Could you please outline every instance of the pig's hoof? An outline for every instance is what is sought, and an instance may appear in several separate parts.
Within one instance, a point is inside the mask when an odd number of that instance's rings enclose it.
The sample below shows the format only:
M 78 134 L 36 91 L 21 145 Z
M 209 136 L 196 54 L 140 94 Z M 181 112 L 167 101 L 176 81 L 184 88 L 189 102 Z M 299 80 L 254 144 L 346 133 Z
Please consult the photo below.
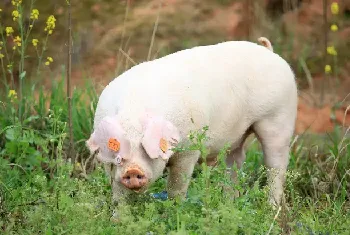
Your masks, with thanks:
M 112 216 L 110 217 L 110 221 L 114 222 L 115 223 L 119 223 L 120 221 L 119 215 L 116 210 L 113 210 Z

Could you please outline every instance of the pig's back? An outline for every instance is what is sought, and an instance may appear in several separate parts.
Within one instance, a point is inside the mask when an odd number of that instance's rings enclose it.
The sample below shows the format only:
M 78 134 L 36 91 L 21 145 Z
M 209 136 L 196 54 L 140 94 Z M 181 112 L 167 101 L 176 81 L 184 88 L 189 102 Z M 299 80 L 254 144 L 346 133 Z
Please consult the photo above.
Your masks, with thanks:
M 164 116 L 173 123 L 185 134 L 189 129 L 198 128 L 209 125 L 211 130 L 224 136 L 233 132 L 243 132 L 251 123 L 287 103 L 293 106 L 296 95 L 294 76 L 288 64 L 276 54 L 264 47 L 253 43 L 240 41 L 222 43 L 215 45 L 198 47 L 178 52 L 153 61 L 140 64 L 127 71 L 111 82 L 101 95 L 96 113 L 100 118 L 95 119 L 95 123 L 106 115 L 111 115 L 121 112 L 124 117 L 134 120 L 136 126 L 137 118 L 147 109 Z

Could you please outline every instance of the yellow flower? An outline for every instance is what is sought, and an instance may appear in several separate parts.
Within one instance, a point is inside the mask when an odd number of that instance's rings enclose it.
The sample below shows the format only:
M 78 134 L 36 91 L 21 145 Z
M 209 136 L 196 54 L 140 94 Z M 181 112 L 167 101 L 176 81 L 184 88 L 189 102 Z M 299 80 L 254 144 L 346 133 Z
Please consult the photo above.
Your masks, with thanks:
M 45 31 L 48 31 L 49 34 L 52 34 L 52 30 L 55 28 L 55 24 L 56 20 L 54 16 L 52 15 L 50 15 L 47 20 L 46 23 Z
M 14 32 L 13 28 L 11 27 L 6 27 L 5 32 L 6 30 L 6 35 L 9 36 Z
M 39 13 L 38 9 L 33 9 L 31 13 L 30 18 L 31 19 L 35 20 L 38 19 Z
M 13 98 L 17 98 L 17 94 L 15 90 L 9 90 L 8 97 L 10 98 L 15 97 Z
M 13 46 L 12 49 L 15 50 L 16 48 L 16 46 Z
M 17 98 L 17 94 L 15 90 L 9 90 L 8 97 L 9 99 L 10 97 L 11 102 L 14 102 Z
M 39 43 L 38 39 L 32 39 L 32 43 L 34 47 L 37 47 L 38 41 Z
M 32 28 L 33 28 L 33 25 L 31 23 L 29 27 Z
M 4 58 L 4 56 L 1 52 L 0 55 L 0 59 Z
M 16 10 L 15 9 L 12 13 L 13 19 L 13 21 L 17 21 L 16 20 L 20 15 L 18 11 Z
M 2 12 L 2 9 L 0 7 L 0 12 Z
M 0 45 L 3 45 L 3 41 L 0 41 Z
M 338 26 L 336 24 L 332 24 L 331 27 L 331 31 L 335 32 L 338 31 Z
M 49 64 L 53 62 L 53 58 L 51 57 L 47 57 L 47 62 L 46 60 L 45 65 L 48 65 L 46 66 L 51 65 Z
M 13 0 L 11 1 L 13 6 L 19 6 L 22 2 L 22 0 Z
M 21 45 L 21 38 L 18 36 L 16 36 L 13 40 L 13 42 L 17 44 L 18 47 L 22 46 Z
M 82 170 L 81 164 L 78 162 L 76 162 L 75 165 L 75 169 L 78 170 Z
M 327 64 L 325 67 L 325 73 L 327 74 L 331 73 L 332 69 L 330 65 Z
M 337 2 L 333 2 L 331 5 L 331 11 L 333 15 L 337 15 L 339 12 L 339 6 Z
M 331 55 L 336 56 L 337 54 L 337 52 L 334 46 L 328 46 L 327 49 L 327 53 Z

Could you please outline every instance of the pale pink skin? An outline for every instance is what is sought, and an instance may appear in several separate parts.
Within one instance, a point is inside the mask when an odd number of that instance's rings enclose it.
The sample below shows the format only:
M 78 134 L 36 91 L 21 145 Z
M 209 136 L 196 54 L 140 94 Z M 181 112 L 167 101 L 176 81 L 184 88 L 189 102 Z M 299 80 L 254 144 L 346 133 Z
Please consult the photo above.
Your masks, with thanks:
M 107 116 L 101 120 L 100 124 L 95 130 L 87 142 L 87 145 L 92 153 L 98 149 L 97 159 L 102 162 L 106 163 L 106 168 L 111 174 L 113 181 L 113 186 L 114 198 L 118 199 L 121 195 L 131 193 L 132 191 L 125 188 L 120 182 L 122 177 L 129 168 L 138 169 L 143 173 L 144 173 L 149 183 L 143 188 L 136 192 L 141 192 L 147 189 L 147 186 L 152 183 L 162 175 L 166 164 L 171 156 L 174 154 L 170 148 L 175 147 L 180 138 L 177 129 L 169 122 L 158 116 L 150 116 L 146 113 L 140 120 L 143 130 L 143 135 L 139 142 L 132 142 L 127 138 L 126 134 L 118 120 L 118 116 Z M 120 150 L 116 152 L 108 149 L 107 145 L 109 138 L 116 138 L 120 143 Z M 163 137 L 168 143 L 168 150 L 164 153 L 160 148 L 159 141 Z M 117 159 L 118 154 L 122 159 L 122 162 L 118 164 Z
M 265 38 L 260 38 L 268 48 L 244 41 L 232 41 L 209 46 L 197 47 L 172 54 L 156 60 L 143 63 L 133 67 L 111 82 L 101 94 L 95 114 L 94 132 L 86 143 L 90 150 L 100 149 L 98 159 L 104 163 L 113 180 L 113 196 L 116 201 L 131 192 L 120 183 L 120 179 L 128 168 L 137 168 L 144 172 L 149 181 L 141 192 L 162 175 L 167 164 L 169 169 L 167 188 L 169 197 L 185 197 L 194 167 L 200 156 L 199 151 L 184 152 L 174 154 L 170 149 L 164 153 L 159 148 L 160 138 L 165 138 L 170 146 L 185 141 L 190 131 L 198 130 L 209 125 L 207 146 L 210 151 L 210 157 L 215 157 L 225 144 L 231 143 L 231 153 L 227 160 L 229 168 L 235 162 L 240 168 L 245 159 L 243 145 L 248 133 L 255 133 L 263 148 L 265 165 L 272 170 L 269 174 L 270 197 L 269 201 L 274 205 L 278 205 L 282 197 L 286 171 L 289 159 L 289 146 L 294 130 L 297 108 L 297 89 L 293 72 L 285 61 L 272 51 L 271 43 Z M 115 156 L 106 149 L 105 145 L 110 137 L 114 137 L 121 141 L 121 147 L 118 153 L 124 160 L 122 165 L 118 165 Z M 237 174 L 232 174 L 234 181 Z

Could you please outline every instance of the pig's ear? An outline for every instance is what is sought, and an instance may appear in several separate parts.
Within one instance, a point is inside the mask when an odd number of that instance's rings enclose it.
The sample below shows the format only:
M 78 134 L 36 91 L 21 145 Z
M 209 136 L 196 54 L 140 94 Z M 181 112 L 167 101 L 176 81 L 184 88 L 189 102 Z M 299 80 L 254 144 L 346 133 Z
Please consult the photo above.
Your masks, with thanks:
M 164 119 L 163 117 L 147 115 L 141 119 L 143 130 L 142 144 L 149 157 L 153 159 L 160 157 L 165 160 L 169 159 L 173 153 L 172 148 L 175 147 L 180 140 L 180 135 L 178 129 L 170 122 Z
M 86 142 L 86 145 L 90 152 L 90 154 L 93 154 L 99 147 L 96 142 L 95 139 L 95 132 L 93 132 L 90 137 Z
M 131 148 L 130 142 L 126 135 L 126 133 L 121 126 L 119 121 L 116 116 L 108 116 L 103 118 L 90 137 L 86 144 L 91 153 L 99 149 L 101 158 L 103 162 L 112 162 L 115 156 L 119 155 L 125 159 L 129 157 Z

